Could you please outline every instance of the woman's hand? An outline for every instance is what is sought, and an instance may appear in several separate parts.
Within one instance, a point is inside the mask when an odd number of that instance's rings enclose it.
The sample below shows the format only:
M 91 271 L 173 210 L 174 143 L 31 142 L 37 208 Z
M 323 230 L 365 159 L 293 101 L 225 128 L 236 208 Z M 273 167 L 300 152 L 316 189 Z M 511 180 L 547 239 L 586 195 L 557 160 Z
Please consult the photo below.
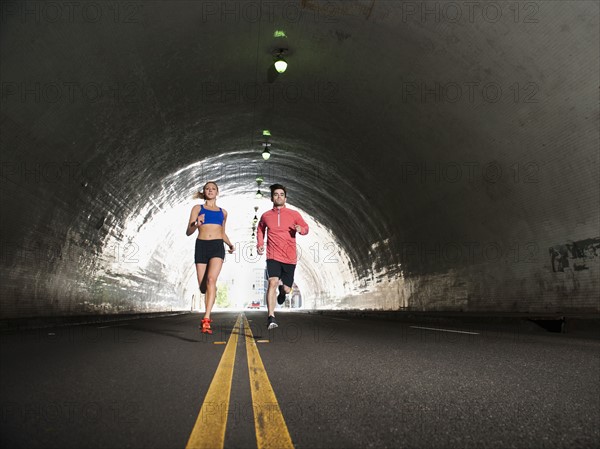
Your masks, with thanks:
M 197 227 L 201 226 L 204 222 L 205 218 L 205 214 L 201 214 L 200 216 L 199 214 L 197 221 L 196 220 L 196 225 Z
M 229 245 L 229 248 L 228 253 L 232 254 L 232 252 L 233 254 L 235 250 L 235 246 L 233 245 Z

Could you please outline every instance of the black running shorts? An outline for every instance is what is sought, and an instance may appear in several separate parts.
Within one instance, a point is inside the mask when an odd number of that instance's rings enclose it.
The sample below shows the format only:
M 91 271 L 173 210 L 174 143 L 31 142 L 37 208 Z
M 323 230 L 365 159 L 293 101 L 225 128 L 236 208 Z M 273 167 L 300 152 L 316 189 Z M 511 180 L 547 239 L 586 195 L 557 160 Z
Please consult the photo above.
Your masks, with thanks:
M 225 258 L 225 254 L 224 243 L 223 239 L 207 240 L 196 239 L 195 252 L 195 264 L 207 264 L 211 258 L 216 257 L 223 259 Z
M 280 278 L 283 284 L 289 287 L 293 287 L 294 277 L 294 273 L 296 266 L 295 264 L 290 264 L 282 263 L 278 261 L 271 259 L 267 259 L 267 273 L 269 278 L 275 277 Z

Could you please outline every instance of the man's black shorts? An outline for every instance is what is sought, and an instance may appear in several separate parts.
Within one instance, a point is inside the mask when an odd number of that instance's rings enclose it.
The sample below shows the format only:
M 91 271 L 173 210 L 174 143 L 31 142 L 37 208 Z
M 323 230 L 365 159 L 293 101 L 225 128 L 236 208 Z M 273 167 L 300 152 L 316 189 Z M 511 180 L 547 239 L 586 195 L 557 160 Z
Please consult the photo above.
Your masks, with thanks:
M 195 264 L 207 264 L 211 258 L 216 257 L 223 259 L 225 258 L 225 254 L 224 243 L 223 239 L 207 240 L 196 239 L 195 252 Z
M 278 261 L 271 259 L 267 259 L 267 273 L 269 278 L 276 277 L 280 278 L 283 284 L 289 287 L 293 287 L 294 277 L 294 273 L 296 266 L 295 264 L 290 264 L 282 263 Z

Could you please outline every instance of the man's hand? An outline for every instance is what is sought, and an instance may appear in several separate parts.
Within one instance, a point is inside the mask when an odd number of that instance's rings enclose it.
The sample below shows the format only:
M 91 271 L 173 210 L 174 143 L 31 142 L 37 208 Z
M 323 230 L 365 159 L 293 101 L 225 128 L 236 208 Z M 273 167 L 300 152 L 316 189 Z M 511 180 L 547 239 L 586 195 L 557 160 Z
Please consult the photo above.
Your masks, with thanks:
M 302 229 L 303 228 L 299 225 L 295 225 L 294 227 L 290 228 L 291 229 L 297 231 L 295 232 L 301 233 Z
M 259 246 L 261 247 L 257 247 L 257 253 L 260 255 L 264 254 L 264 246 Z

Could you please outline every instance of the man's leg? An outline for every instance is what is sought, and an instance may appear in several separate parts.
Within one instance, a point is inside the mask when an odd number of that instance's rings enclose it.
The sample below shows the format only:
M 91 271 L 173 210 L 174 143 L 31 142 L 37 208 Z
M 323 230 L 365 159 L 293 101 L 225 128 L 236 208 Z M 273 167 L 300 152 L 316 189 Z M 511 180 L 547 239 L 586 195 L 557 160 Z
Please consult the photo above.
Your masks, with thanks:
M 274 312 L 276 304 L 277 293 L 277 289 L 281 275 L 281 263 L 272 259 L 267 259 L 267 269 L 268 285 L 267 296 L 268 318 L 268 330 L 278 327 L 277 323 L 275 321 Z
M 279 294 L 277 300 L 279 304 L 284 304 L 286 295 L 287 294 L 291 293 L 294 280 L 295 264 L 282 264 L 282 271 L 281 278 L 282 284 L 279 288 Z
M 270 277 L 268 280 L 267 304 L 268 310 L 268 316 L 274 316 L 274 312 L 276 304 L 277 293 L 277 289 L 279 282 L 279 277 Z

